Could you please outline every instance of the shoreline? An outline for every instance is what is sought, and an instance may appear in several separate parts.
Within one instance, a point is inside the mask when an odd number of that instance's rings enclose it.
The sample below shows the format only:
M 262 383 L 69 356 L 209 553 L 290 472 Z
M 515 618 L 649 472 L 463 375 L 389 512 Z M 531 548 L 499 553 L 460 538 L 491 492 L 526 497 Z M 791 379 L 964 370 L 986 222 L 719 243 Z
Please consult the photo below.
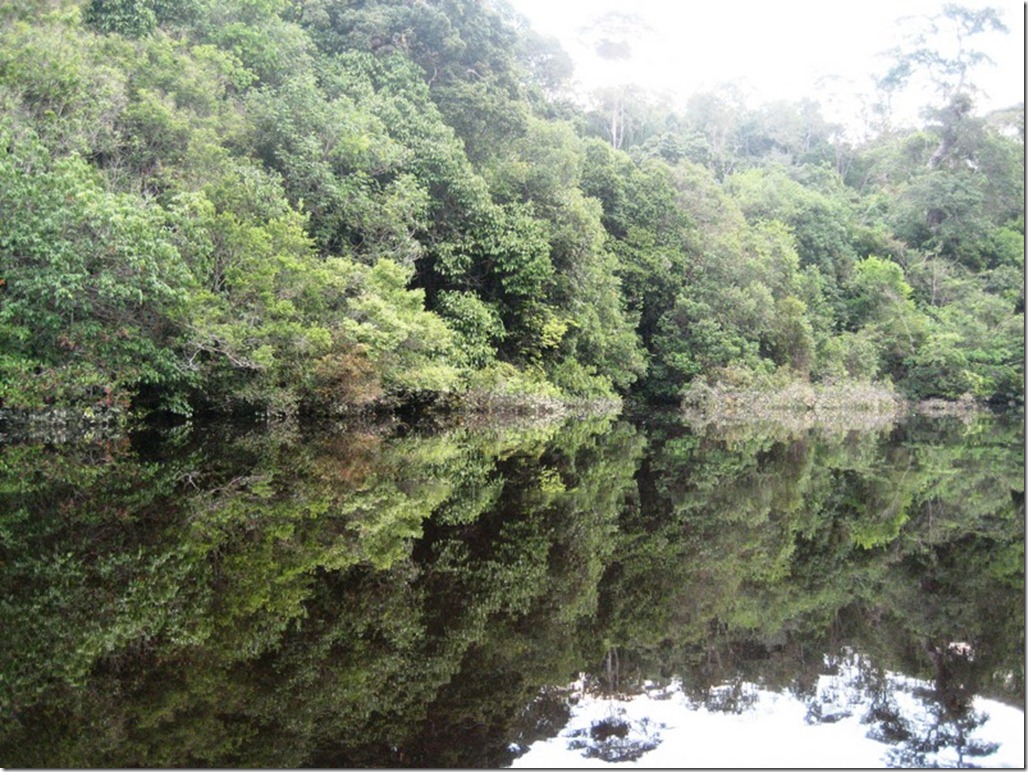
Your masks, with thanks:
M 989 410 L 987 406 L 968 395 L 956 400 L 932 399 L 913 401 L 899 394 L 888 384 L 846 381 L 823 384 L 792 382 L 778 388 L 728 387 L 700 383 L 688 390 L 682 400 L 678 413 L 684 421 L 695 428 L 768 425 L 795 431 L 803 431 L 815 428 L 843 430 L 880 430 L 890 427 L 905 416 L 954 417 L 967 421 Z
M 821 426 L 850 430 L 881 430 L 907 415 L 916 414 L 931 417 L 957 417 L 964 421 L 989 410 L 987 406 L 967 395 L 957 400 L 933 399 L 910 401 L 887 384 L 852 382 L 817 384 L 793 382 L 777 388 L 747 388 L 697 384 L 687 391 L 675 413 L 693 428 L 765 424 L 799 431 Z M 514 394 L 482 392 L 444 395 L 432 402 L 350 412 L 350 419 L 369 418 L 375 422 L 403 416 L 457 422 L 532 423 L 624 414 L 627 403 L 621 398 L 570 398 L 538 393 Z M 147 422 L 147 415 L 130 410 L 56 407 L 33 411 L 0 409 L 0 444 L 33 441 L 65 442 L 86 437 L 114 437 L 124 435 L 134 425 Z M 232 413 L 213 413 L 191 417 L 185 421 L 232 418 Z M 300 414 L 289 420 L 306 420 Z M 262 419 L 275 424 L 275 419 Z

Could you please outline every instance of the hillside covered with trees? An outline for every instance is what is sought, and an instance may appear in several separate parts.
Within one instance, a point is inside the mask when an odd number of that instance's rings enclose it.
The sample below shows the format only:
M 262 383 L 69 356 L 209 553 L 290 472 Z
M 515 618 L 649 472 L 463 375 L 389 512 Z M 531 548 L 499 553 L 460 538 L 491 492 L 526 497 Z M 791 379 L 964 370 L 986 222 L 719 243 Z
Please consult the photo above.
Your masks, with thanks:
M 974 111 L 974 34 L 1001 23 L 995 13 L 947 5 L 944 20 L 967 44 L 950 60 L 926 48 L 904 51 L 881 85 L 885 94 L 921 71 L 939 88 L 919 129 L 885 129 L 854 145 L 809 102 L 748 107 L 728 92 L 696 95 L 683 111 L 655 111 L 641 99 L 579 107 L 564 96 L 568 57 L 498 0 L 7 0 L 0 10 L 0 407 L 14 411 L 159 407 L 183 414 L 202 409 L 321 413 L 445 397 L 474 405 L 500 399 L 625 397 L 674 404 L 696 383 L 885 382 L 912 398 L 973 396 L 997 404 L 1024 401 L 1024 104 L 982 117 Z

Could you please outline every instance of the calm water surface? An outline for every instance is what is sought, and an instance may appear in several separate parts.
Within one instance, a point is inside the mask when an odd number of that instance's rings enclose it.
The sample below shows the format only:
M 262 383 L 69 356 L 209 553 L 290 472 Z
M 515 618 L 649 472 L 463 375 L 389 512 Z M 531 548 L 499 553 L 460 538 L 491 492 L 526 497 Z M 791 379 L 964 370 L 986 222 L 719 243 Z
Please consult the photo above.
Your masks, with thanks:
M 770 766 L 1024 766 L 1024 425 L 1022 415 L 969 419 L 915 417 L 877 429 L 753 427 L 695 430 L 672 420 L 577 419 L 555 424 L 418 429 L 348 425 L 321 428 L 206 426 L 143 432 L 117 440 L 7 441 L 0 458 L 0 767 L 233 767 Z

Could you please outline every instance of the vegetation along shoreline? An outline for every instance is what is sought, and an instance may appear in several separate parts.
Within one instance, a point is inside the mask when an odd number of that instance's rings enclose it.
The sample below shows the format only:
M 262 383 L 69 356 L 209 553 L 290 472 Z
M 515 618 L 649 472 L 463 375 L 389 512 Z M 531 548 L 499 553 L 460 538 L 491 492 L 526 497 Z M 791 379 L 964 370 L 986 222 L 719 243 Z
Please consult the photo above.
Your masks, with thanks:
M 1024 391 L 1024 103 L 981 114 L 973 78 L 987 63 L 977 41 L 1008 29 L 998 10 L 949 5 L 923 20 L 878 76 L 866 130 L 860 139 L 825 118 L 815 100 L 750 104 L 732 87 L 699 94 L 677 107 L 638 89 L 576 95 L 570 57 L 500 0 L 253 2 L 238 0 L 20 0 L 0 6 L 0 405 L 5 420 L 114 428 L 119 420 L 155 411 L 176 416 L 242 414 L 292 420 L 439 405 L 500 415 L 574 412 L 587 405 L 716 406 L 716 410 L 827 410 L 836 400 L 865 400 L 886 410 L 891 401 L 872 384 L 888 384 L 902 400 L 1021 405 Z M 907 91 L 925 95 L 920 125 L 899 125 L 888 112 L 892 98 Z

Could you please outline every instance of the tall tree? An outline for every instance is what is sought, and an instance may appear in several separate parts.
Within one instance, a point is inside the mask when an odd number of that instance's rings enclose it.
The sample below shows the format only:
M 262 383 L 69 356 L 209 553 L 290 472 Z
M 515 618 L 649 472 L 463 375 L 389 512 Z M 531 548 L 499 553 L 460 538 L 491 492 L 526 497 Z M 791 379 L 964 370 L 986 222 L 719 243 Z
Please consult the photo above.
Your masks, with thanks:
M 893 50 L 894 63 L 878 84 L 887 95 L 900 91 L 918 80 L 927 80 L 938 99 L 926 107 L 926 114 L 940 125 L 939 144 L 928 160 L 928 168 L 937 168 L 947 157 L 960 136 L 963 123 L 973 110 L 973 97 L 980 89 L 968 78 L 973 69 L 983 64 L 995 64 L 988 55 L 973 45 L 975 38 L 987 32 L 1008 32 L 997 8 L 988 7 L 977 10 L 954 4 L 945 4 L 941 13 L 924 19 L 912 35 L 907 45 Z

